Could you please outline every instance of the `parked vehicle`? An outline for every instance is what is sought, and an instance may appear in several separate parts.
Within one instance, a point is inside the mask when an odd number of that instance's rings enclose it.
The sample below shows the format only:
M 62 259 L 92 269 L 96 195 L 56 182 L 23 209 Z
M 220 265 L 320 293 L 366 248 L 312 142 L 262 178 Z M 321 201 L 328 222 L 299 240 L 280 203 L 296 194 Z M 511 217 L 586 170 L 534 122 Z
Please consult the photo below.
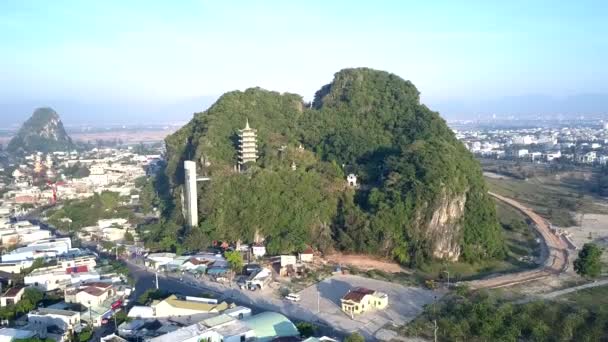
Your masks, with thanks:
M 246 273 L 248 275 L 254 274 L 259 272 L 263 269 L 262 268 L 259 264 L 249 264 L 244 266 L 244 273 Z
M 293 293 L 289 293 L 286 297 L 285 295 L 285 299 L 294 302 L 299 302 L 300 300 L 300 295 L 298 294 Z

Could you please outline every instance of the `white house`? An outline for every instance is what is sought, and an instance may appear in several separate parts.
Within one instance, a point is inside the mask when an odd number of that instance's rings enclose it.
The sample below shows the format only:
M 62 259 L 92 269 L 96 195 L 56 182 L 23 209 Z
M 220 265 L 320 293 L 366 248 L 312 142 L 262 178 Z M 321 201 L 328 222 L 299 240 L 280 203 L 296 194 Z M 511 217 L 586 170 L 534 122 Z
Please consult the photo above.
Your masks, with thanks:
M 0 307 L 4 307 L 8 305 L 13 305 L 20 301 L 25 291 L 25 287 L 23 286 L 16 286 L 9 289 L 3 294 L 0 297 Z
M 347 177 L 347 182 L 350 187 L 357 187 L 357 177 L 356 175 L 351 173 Z
M 47 327 L 55 326 L 66 332 L 72 332 L 75 326 L 80 323 L 80 313 L 75 311 L 44 308 L 38 308 L 27 314 L 30 328 L 33 328 L 41 332 L 46 332 Z
M 265 256 L 266 254 L 266 247 L 262 244 L 253 244 L 251 248 L 252 249 L 252 253 L 255 258 L 259 258 Z

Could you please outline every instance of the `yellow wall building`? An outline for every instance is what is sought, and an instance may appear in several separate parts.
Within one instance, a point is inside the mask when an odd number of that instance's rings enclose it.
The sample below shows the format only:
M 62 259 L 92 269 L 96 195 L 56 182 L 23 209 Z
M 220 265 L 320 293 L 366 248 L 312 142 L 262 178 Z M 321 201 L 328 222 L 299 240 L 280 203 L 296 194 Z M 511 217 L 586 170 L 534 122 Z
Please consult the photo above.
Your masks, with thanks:
M 341 300 L 341 305 L 342 311 L 350 316 L 363 313 L 370 310 L 379 309 L 384 309 L 388 304 L 388 295 L 384 293 L 360 287 L 349 291 Z

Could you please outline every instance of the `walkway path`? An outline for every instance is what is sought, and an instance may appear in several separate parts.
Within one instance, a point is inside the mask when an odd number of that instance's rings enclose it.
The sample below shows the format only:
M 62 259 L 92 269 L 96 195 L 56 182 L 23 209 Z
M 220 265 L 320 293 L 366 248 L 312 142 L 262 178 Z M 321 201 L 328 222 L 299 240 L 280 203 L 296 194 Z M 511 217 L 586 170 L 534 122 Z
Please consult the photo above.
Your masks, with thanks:
M 518 210 L 531 219 L 534 223 L 536 229 L 541 236 L 542 242 L 548 252 L 542 266 L 533 270 L 524 271 L 516 273 L 506 274 L 484 279 L 468 282 L 469 286 L 474 289 L 487 288 L 495 288 L 506 287 L 541 279 L 554 275 L 558 275 L 566 270 L 568 265 L 568 253 L 566 244 L 561 238 L 553 233 L 548 222 L 529 208 L 514 200 L 491 192 L 488 193 L 497 199 L 506 203 Z

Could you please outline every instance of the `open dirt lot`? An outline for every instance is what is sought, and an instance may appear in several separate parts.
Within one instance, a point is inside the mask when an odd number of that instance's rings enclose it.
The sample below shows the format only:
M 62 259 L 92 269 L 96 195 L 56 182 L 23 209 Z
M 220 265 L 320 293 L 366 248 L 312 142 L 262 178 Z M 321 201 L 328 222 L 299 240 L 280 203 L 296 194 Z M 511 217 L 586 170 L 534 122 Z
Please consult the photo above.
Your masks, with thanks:
M 577 248 L 580 249 L 586 243 L 593 242 L 604 248 L 608 248 L 608 215 L 602 214 L 576 214 L 576 222 L 581 222 L 581 216 L 582 218 L 582 225 L 567 227 L 566 230 L 572 234 L 572 238 Z M 608 264 L 608 253 L 602 253 L 602 259 L 605 264 Z
M 358 330 L 368 338 L 375 335 L 380 329 L 388 323 L 402 325 L 410 321 L 422 312 L 424 305 L 429 304 L 443 296 L 441 292 L 412 287 L 407 287 L 392 283 L 351 275 L 335 275 L 303 290 L 299 293 L 301 297 L 300 303 L 296 304 L 312 312 L 319 310 L 318 318 L 325 323 L 344 331 L 351 331 Z M 340 300 L 349 290 L 356 287 L 364 287 L 386 293 L 389 299 L 389 306 L 384 310 L 372 311 L 356 316 L 352 319 L 341 311 Z
M 333 264 L 353 266 L 361 270 L 371 270 L 373 269 L 391 273 L 397 273 L 401 272 L 410 273 L 408 269 L 404 268 L 395 262 L 379 259 L 369 255 L 347 254 L 333 254 L 325 257 L 325 260 Z

